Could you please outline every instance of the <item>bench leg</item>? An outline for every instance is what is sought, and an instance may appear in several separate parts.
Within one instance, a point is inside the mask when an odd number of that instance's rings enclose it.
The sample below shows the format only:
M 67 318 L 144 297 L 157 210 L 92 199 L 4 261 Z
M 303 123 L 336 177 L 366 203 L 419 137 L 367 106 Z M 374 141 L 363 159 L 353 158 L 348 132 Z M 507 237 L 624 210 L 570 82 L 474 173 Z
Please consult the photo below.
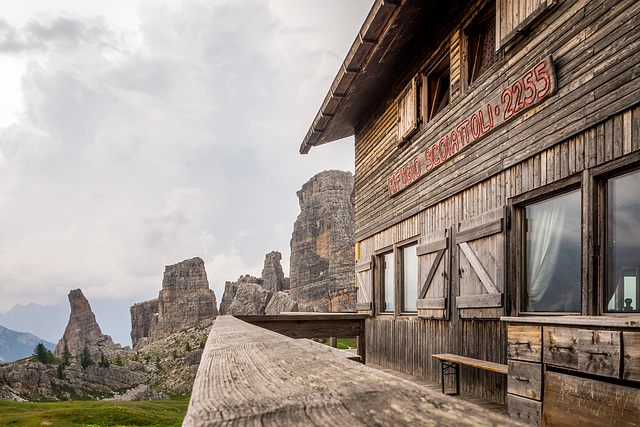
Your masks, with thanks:
M 442 392 L 445 393 L 445 375 L 451 375 L 455 374 L 456 389 L 456 393 L 451 395 L 459 395 L 460 393 L 459 364 L 454 362 L 448 362 L 440 359 L 441 363 L 441 376 Z M 451 370 L 452 372 L 447 372 Z

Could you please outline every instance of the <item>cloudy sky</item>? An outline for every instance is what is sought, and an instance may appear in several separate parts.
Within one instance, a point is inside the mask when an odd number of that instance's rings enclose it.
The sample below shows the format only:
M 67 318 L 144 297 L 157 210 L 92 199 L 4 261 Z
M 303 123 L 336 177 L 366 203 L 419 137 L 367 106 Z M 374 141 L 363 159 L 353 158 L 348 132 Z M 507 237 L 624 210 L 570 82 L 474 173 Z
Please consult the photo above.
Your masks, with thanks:
M 331 83 L 372 4 L 372 0 L 24 0 L 0 4 L 0 313 L 18 304 L 65 304 L 69 289 L 81 288 L 93 306 L 108 307 L 109 315 L 96 313 L 103 331 L 123 343 L 129 333 L 129 304 L 158 297 L 164 266 L 197 256 L 205 261 L 210 284 L 220 301 L 225 280 L 235 280 L 241 273 L 260 275 L 265 254 L 273 249 L 282 252 L 286 275 L 289 267 L 289 244 L 293 223 L 300 210 L 295 192 L 313 175 L 325 169 L 353 170 L 353 141 L 349 139 L 314 149 L 304 157 L 297 150 Z

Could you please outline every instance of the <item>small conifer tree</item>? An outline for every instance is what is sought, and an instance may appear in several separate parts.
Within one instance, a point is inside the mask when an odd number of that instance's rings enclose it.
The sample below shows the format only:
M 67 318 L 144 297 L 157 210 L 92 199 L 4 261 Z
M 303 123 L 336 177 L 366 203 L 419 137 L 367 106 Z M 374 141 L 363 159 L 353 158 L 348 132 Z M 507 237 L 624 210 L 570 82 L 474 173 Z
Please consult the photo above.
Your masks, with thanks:
M 82 352 L 80 356 L 80 363 L 82 367 L 86 369 L 86 368 L 94 363 L 94 361 L 92 360 L 90 352 L 87 346 L 85 345 Z
M 47 364 L 51 363 L 53 360 L 53 356 L 50 350 L 49 350 L 45 347 L 43 343 L 38 343 L 34 349 L 33 354 L 37 359 L 40 363 Z
M 63 381 L 64 377 L 63 365 L 61 364 L 57 366 L 57 378 Z
M 100 359 L 99 366 L 103 368 L 109 368 L 110 364 L 109 360 L 105 357 L 103 353 L 101 353 L 101 357 Z
M 68 345 L 65 343 L 62 354 L 62 365 L 65 366 L 69 366 L 71 362 L 71 354 L 69 350 Z

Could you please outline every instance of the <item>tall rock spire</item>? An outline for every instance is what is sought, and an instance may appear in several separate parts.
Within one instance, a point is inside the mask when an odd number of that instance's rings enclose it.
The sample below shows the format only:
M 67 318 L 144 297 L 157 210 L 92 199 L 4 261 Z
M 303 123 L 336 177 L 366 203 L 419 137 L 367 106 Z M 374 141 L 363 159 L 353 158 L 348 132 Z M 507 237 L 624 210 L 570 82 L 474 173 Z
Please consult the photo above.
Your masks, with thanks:
M 331 170 L 319 173 L 306 182 L 297 193 L 301 211 L 295 222 L 291 240 L 290 277 L 290 295 L 298 304 L 300 311 L 314 311 L 325 312 L 348 311 L 355 309 L 354 257 L 355 224 L 354 215 L 354 176 L 349 172 Z
M 114 344 L 110 336 L 103 334 L 95 318 L 88 301 L 85 297 L 80 289 L 71 290 L 68 296 L 71 308 L 70 318 L 63 336 L 58 343 L 54 351 L 55 357 L 61 357 L 66 343 L 71 354 L 76 355 L 82 352 L 85 345 L 91 350 L 92 356 L 99 355 L 100 351 L 106 355 L 110 355 L 121 347 L 118 345 Z

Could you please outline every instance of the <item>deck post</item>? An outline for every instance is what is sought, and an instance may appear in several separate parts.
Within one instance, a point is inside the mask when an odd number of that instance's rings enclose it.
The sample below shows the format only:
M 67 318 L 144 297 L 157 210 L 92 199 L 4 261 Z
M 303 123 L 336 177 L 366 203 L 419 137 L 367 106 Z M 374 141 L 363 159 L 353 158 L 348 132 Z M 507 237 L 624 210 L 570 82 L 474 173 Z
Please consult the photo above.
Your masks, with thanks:
M 360 359 L 361 363 L 366 364 L 366 340 L 364 328 L 361 332 L 357 337 L 357 353 L 360 357 Z

